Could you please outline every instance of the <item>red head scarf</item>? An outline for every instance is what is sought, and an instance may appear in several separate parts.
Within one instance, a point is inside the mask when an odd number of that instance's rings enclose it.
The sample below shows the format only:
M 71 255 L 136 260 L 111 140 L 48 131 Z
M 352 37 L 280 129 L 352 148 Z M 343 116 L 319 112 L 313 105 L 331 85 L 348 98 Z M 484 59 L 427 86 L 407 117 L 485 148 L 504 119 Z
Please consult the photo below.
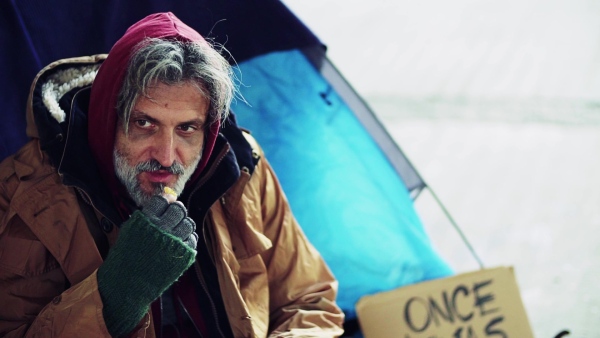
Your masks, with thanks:
M 117 41 L 110 51 L 108 56 L 101 66 L 92 86 L 88 118 L 88 139 L 92 153 L 98 165 L 102 177 L 109 186 L 116 206 L 122 205 L 119 200 L 120 183 L 116 177 L 113 161 L 113 154 L 117 119 L 117 113 L 116 109 L 118 96 L 131 55 L 136 45 L 146 38 L 159 38 L 176 39 L 182 41 L 191 41 L 203 44 L 207 43 L 201 35 L 178 19 L 172 12 L 149 15 L 129 28 L 121 39 Z M 197 177 L 200 172 L 206 165 L 214 146 L 219 129 L 219 120 L 210 125 L 210 129 L 206 132 L 203 154 L 195 173 L 192 177 Z

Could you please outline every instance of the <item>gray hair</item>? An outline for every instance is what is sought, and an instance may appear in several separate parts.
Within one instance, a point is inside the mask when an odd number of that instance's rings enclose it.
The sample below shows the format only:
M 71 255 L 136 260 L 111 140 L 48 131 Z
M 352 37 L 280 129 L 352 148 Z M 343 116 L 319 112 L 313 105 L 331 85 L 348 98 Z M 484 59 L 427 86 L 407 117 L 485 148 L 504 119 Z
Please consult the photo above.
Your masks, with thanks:
M 186 83 L 191 83 L 197 85 L 198 89 L 210 102 L 208 113 L 207 126 L 219 119 L 224 120 L 227 116 L 231 102 L 235 93 L 232 68 L 224 57 L 208 43 L 203 43 L 152 38 L 146 38 L 136 46 L 129 62 L 119 94 L 117 105 L 117 111 L 126 133 L 131 113 L 140 95 L 147 96 L 149 88 L 158 82 L 168 85 L 178 85 Z

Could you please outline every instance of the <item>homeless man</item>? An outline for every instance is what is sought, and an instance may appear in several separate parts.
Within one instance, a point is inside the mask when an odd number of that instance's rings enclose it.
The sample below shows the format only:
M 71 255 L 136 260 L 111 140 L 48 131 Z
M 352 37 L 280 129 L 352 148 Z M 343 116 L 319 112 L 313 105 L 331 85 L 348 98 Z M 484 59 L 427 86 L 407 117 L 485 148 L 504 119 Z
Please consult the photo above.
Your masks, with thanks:
M 27 109 L 29 143 L 0 164 L 0 335 L 15 336 L 107 337 L 112 336 L 159 337 L 248 337 L 341 336 L 343 315 L 335 303 L 337 285 L 326 264 L 304 236 L 294 218 L 274 174 L 254 138 L 238 128 L 228 106 L 235 92 L 230 65 L 207 41 L 171 13 L 152 14 L 129 28 L 108 54 L 57 61 L 39 72 L 32 87 Z

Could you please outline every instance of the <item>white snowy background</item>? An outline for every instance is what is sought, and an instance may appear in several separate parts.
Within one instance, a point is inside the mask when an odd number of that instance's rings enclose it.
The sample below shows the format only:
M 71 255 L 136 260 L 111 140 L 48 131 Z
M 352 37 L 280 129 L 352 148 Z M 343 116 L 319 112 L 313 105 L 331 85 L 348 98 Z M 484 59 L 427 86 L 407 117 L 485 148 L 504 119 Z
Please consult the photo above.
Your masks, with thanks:
M 284 0 L 286 4 L 328 47 L 328 56 L 373 109 L 410 160 L 450 211 L 487 267 L 514 265 L 521 293 L 535 336 L 541 338 L 552 337 L 563 329 L 570 329 L 572 337 L 600 337 L 600 103 L 600 0 L 424 0 L 420 1 Z M 438 251 L 457 272 L 474 270 L 479 267 L 429 193 L 424 191 L 415 204 Z

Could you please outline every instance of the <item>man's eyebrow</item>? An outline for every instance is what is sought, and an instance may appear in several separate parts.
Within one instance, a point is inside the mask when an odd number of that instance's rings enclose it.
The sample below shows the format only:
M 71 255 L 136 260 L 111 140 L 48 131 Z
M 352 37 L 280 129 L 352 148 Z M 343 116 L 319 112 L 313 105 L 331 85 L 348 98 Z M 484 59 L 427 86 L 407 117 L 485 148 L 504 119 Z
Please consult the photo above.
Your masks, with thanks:
M 148 121 L 153 124 L 159 124 L 160 122 L 158 119 L 154 118 L 143 112 L 139 111 L 133 111 L 130 117 L 130 121 L 132 121 L 136 119 L 143 119 Z M 182 122 L 177 125 L 197 125 L 201 127 L 204 127 L 206 123 L 207 119 L 200 118 L 196 118 L 191 120 Z
M 131 115 L 130 120 L 131 121 L 135 119 L 142 119 L 147 120 L 152 123 L 156 125 L 159 121 L 156 119 L 150 116 L 145 113 L 138 111 L 133 111 Z
M 206 121 L 206 120 L 201 118 L 197 118 L 195 119 L 191 119 L 193 120 L 185 121 L 178 124 L 181 125 L 191 125 L 193 124 L 198 125 L 202 127 L 205 125 Z

